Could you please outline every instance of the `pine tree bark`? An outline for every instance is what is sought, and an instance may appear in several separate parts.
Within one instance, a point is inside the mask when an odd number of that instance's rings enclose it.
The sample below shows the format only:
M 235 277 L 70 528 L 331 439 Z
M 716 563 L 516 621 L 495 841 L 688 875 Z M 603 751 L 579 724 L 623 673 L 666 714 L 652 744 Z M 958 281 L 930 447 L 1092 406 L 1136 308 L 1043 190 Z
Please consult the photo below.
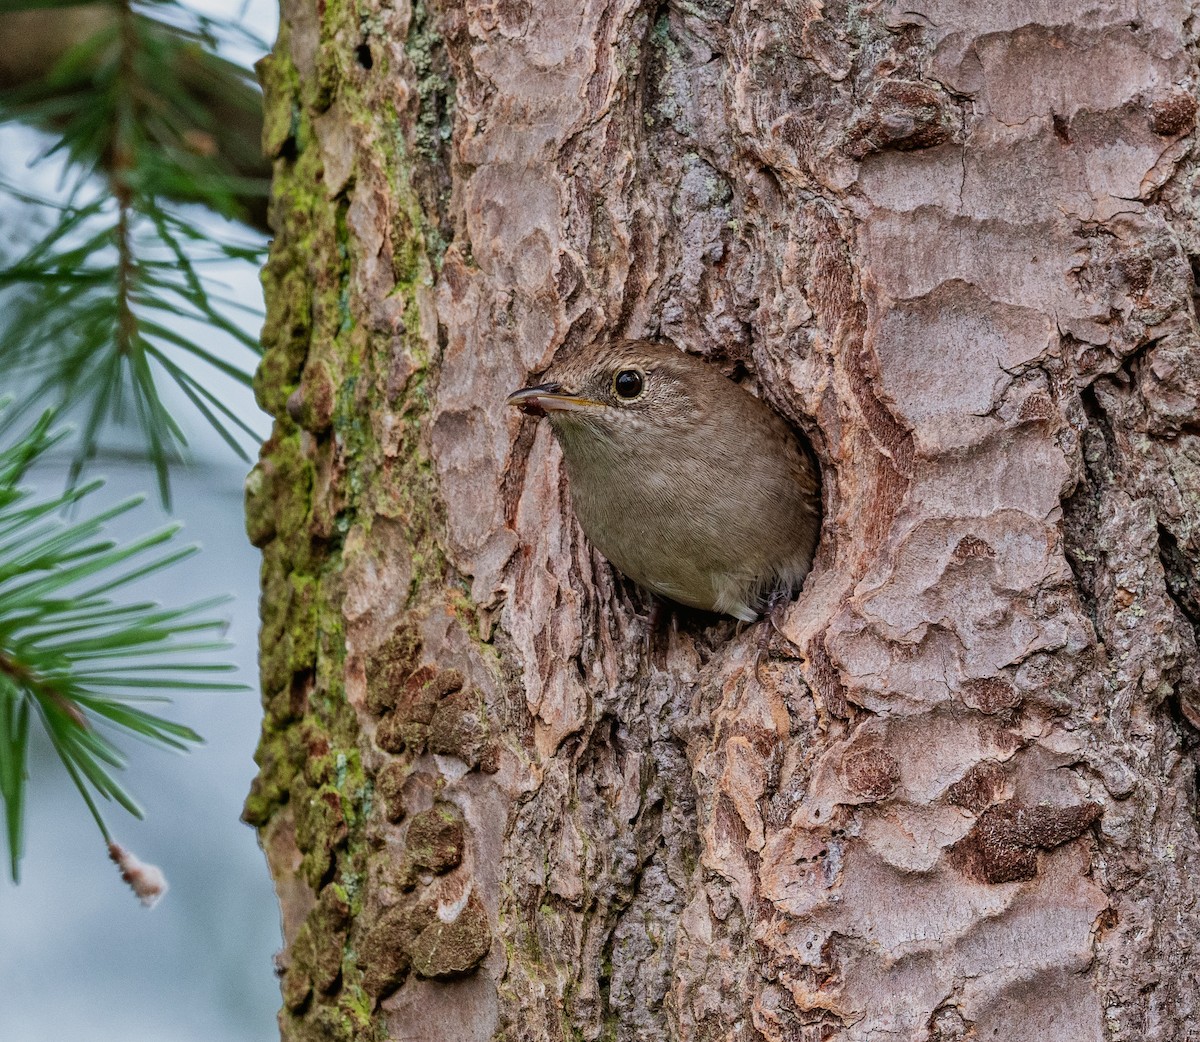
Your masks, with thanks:
M 260 398 L 277 425 L 248 484 L 249 533 L 264 552 L 262 772 L 247 803 L 278 885 L 285 929 L 282 1034 L 287 1039 L 722 1040 L 1195 1039 L 1200 1016 L 1194 952 L 1200 932 L 1196 765 L 1200 440 L 1193 260 L 1200 252 L 1195 202 L 1195 30 L 1186 5 L 978 3 L 547 2 L 346 4 L 285 0 L 280 42 L 261 70 L 268 98 L 265 139 L 276 168 Z M 573 519 L 554 439 L 502 403 L 561 352 L 618 335 L 668 338 L 743 380 L 812 438 L 823 465 L 827 517 L 817 564 L 756 676 L 757 632 L 691 616 L 645 655 L 647 600 L 590 550 Z

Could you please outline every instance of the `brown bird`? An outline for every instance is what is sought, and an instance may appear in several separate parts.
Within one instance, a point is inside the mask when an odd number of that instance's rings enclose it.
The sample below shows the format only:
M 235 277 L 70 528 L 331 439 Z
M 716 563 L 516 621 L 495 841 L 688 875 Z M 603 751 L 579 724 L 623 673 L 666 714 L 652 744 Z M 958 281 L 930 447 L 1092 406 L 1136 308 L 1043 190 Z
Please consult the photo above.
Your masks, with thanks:
M 766 606 L 769 597 L 794 593 L 810 570 L 822 520 L 819 474 L 810 446 L 770 407 L 699 359 L 666 344 L 636 341 L 600 344 L 551 366 L 544 383 L 514 392 L 506 401 L 529 414 L 547 417 L 563 451 L 574 509 L 585 533 L 606 558 L 628 577 L 662 598 L 751 622 Z

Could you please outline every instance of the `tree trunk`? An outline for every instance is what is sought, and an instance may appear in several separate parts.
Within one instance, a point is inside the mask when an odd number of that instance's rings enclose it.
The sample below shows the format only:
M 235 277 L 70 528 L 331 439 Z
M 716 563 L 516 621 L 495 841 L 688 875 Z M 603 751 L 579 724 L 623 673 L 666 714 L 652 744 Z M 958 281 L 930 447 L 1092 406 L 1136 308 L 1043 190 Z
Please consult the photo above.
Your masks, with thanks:
M 1190 259 L 1200 253 L 1193 145 L 1196 50 L 1189 10 L 1173 3 L 798 2 L 379 4 L 286 0 L 279 44 L 262 68 L 276 181 L 261 400 L 278 422 L 248 485 L 249 529 L 264 553 L 262 772 L 247 805 L 277 880 L 285 924 L 283 1037 L 485 1042 L 489 1040 L 1179 1040 L 1199 1038 L 1200 847 L 1196 786 L 1200 379 Z M 823 466 L 826 518 L 818 562 L 756 675 L 757 629 L 692 615 L 645 653 L 648 600 L 591 551 L 572 516 L 559 453 L 547 427 L 504 407 L 505 395 L 581 344 L 621 336 L 667 338 L 744 381 L 812 438 Z

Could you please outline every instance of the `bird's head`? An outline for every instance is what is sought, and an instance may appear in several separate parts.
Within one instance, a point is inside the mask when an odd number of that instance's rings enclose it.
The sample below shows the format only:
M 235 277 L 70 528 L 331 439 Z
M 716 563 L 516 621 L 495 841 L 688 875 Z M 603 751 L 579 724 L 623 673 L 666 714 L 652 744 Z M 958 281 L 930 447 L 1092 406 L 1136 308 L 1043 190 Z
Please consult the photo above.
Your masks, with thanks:
M 693 427 L 704 381 L 723 379 L 704 363 L 668 345 L 645 342 L 628 342 L 616 344 L 604 343 L 554 364 L 540 383 L 519 390 L 508 396 L 507 403 L 531 415 L 548 417 L 560 439 L 587 432 L 608 439 L 653 438 Z

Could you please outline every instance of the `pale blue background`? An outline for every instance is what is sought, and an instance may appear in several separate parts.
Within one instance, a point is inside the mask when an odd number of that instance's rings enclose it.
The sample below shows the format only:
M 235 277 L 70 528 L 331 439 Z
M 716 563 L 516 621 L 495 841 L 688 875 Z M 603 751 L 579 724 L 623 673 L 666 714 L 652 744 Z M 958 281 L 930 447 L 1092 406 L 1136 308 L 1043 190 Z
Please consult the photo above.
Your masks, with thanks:
M 149 581 L 141 592 L 170 605 L 218 594 L 233 594 L 234 600 L 221 610 L 246 693 L 182 695 L 168 713 L 204 734 L 207 743 L 187 755 L 172 755 L 127 740 L 121 743 L 132 762 L 123 779 L 146 809 L 146 821 L 138 822 L 116 807 L 105 816 L 116 840 L 166 872 L 171 890 L 155 910 L 143 910 L 106 855 L 104 844 L 75 790 L 43 742 L 32 753 L 26 847 L 20 886 L 0 880 L 0 1042 L 265 1042 L 278 1037 L 274 1019 L 280 998 L 271 960 L 280 943 L 277 906 L 254 833 L 238 819 L 255 767 L 252 761 L 260 717 L 256 678 L 258 552 L 244 538 L 241 487 L 247 467 L 197 421 L 187 424 L 194 455 L 192 466 L 174 472 L 175 518 L 186 525 L 179 541 L 202 543 L 202 553 Z M 170 520 L 156 504 L 152 472 L 117 455 L 97 461 L 90 473 L 109 478 L 87 509 L 140 492 L 151 493 L 147 503 L 121 520 L 117 538 L 130 539 Z M 38 191 L 54 180 L 44 169 L 32 180 L 23 163 L 39 146 L 33 134 L 0 128 L 0 173 Z M 261 300 L 255 270 L 231 265 L 220 274 L 242 301 Z M 247 21 L 261 37 L 274 38 L 275 9 L 257 0 L 246 7 Z M 265 434 L 269 426 L 248 391 L 233 387 L 226 399 Z M 33 476 L 46 497 L 60 491 L 66 474 L 62 459 Z M 238 13 L 243 4 L 209 0 L 201 6 L 210 13 Z M 253 50 L 239 44 L 236 57 L 253 60 Z M 109 443 L 118 450 L 124 441 L 116 432 Z M 12 214 L 0 209 L 0 229 Z M 206 347 L 222 346 L 206 334 Z

